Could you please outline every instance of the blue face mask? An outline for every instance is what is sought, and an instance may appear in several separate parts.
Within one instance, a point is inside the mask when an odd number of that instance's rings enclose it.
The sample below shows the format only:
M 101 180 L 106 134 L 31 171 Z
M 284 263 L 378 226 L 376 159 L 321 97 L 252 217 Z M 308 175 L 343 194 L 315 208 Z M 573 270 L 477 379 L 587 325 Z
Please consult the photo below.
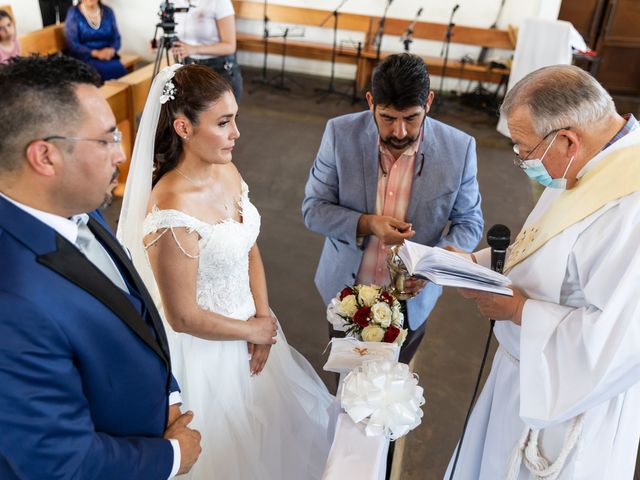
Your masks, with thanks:
M 556 134 L 551 142 L 545 150 L 541 158 L 528 160 L 522 162 L 524 172 L 528 177 L 546 187 L 561 189 L 566 189 L 567 181 L 565 177 L 570 166 L 574 159 L 574 157 L 572 157 L 564 172 L 562 178 L 557 179 L 553 179 L 550 175 L 543 163 L 544 158 L 554 142 L 558 134 Z

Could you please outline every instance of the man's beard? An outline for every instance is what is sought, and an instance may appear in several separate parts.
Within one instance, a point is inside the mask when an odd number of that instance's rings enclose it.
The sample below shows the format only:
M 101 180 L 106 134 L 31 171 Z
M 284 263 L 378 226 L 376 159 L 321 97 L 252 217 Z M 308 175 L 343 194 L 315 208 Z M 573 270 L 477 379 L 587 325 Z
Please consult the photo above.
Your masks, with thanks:
M 402 139 L 399 139 L 393 136 L 385 137 L 387 138 L 380 137 L 380 142 L 387 147 L 397 151 L 401 151 L 404 150 L 414 143 L 418 138 L 419 134 L 414 137 L 408 136 Z
M 116 187 L 117 189 L 117 185 L 116 185 L 108 191 L 105 195 L 104 199 L 99 208 L 102 209 L 107 207 L 110 206 L 113 201 L 114 193 L 113 193 Z M 112 177 L 110 184 L 114 182 L 118 177 L 120 172 L 119 168 L 116 167 L 116 168 Z
M 396 151 L 404 151 L 411 145 L 419 139 L 422 132 L 424 128 L 424 124 L 426 120 L 426 113 L 415 136 L 407 136 L 403 139 L 399 139 L 392 135 L 385 138 L 380 134 L 380 128 L 374 114 L 374 121 L 376 125 L 381 143 L 387 147 Z

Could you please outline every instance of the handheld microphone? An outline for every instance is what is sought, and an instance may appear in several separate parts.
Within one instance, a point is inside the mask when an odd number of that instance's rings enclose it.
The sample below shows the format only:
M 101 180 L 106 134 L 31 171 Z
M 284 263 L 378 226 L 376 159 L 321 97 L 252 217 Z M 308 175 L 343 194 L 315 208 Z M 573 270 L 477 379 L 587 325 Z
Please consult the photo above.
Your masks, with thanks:
M 502 274 L 507 250 L 510 243 L 510 232 L 509 228 L 501 224 L 497 224 L 492 226 L 487 233 L 487 242 L 491 248 L 491 269 Z

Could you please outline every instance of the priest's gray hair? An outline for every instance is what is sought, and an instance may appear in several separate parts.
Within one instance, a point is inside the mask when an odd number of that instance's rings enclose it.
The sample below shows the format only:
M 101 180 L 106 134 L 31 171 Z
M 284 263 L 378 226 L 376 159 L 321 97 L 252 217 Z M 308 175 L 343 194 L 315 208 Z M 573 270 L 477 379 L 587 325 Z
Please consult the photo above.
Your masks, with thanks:
M 576 66 L 568 65 L 556 65 L 541 68 L 525 76 L 507 93 L 500 109 L 501 113 L 507 117 L 517 108 L 523 106 L 528 107 L 535 133 L 542 137 L 553 130 L 569 127 L 585 129 L 608 118 L 616 112 L 614 103 L 608 92 L 589 74 Z

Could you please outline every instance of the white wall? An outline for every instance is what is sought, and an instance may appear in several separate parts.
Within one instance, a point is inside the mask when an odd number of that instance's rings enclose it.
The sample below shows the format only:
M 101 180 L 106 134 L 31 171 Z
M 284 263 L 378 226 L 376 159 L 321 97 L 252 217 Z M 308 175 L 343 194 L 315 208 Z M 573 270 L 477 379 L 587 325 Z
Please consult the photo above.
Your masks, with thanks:
M 16 23 L 18 36 L 19 35 L 43 28 L 42 27 L 42 22 L 38 0 L 0 0 L 0 5 L 10 5 L 12 8 Z
M 387 16 L 406 19 L 409 24 L 420 7 L 424 8 L 421 20 L 439 23 L 447 23 L 454 4 L 461 4 L 453 21 L 460 25 L 483 27 L 488 28 L 495 21 L 501 0 L 394 0 L 389 8 Z M 115 11 L 123 41 L 123 49 L 153 59 L 149 44 L 154 32 L 160 0 L 103 0 L 105 4 L 111 6 Z M 504 29 L 510 24 L 518 26 L 526 18 L 532 16 L 555 19 L 559 11 L 561 0 L 507 0 L 498 27 Z M 19 35 L 42 27 L 37 0 L 0 0 L 0 4 L 10 3 L 14 11 Z M 387 0 L 349 0 L 340 11 L 369 15 L 382 15 Z M 324 75 L 329 75 L 329 62 L 311 61 L 305 59 L 287 58 L 287 70 Z M 340 0 L 270 0 L 268 4 L 277 4 L 326 9 L 328 13 L 339 5 Z M 332 33 L 331 28 L 304 27 L 304 38 L 310 41 L 332 43 Z M 412 45 L 412 52 L 427 55 L 440 55 L 442 42 L 416 40 Z M 475 59 L 480 51 L 478 47 L 452 44 L 449 57 L 458 59 L 468 54 Z M 238 32 L 262 34 L 262 21 L 238 20 Z M 258 66 L 262 64 L 262 54 L 240 52 L 240 64 Z M 398 37 L 385 36 L 383 40 L 383 50 L 401 52 L 403 47 Z M 338 43 L 363 41 L 363 35 L 357 32 L 338 31 Z M 337 64 L 336 76 L 353 79 L 354 66 Z M 270 55 L 269 67 L 280 68 L 281 58 L 276 55 Z M 488 57 L 498 59 L 507 55 L 507 52 L 491 51 Z M 271 22 L 271 29 L 275 34 L 283 24 Z M 455 88 L 457 80 L 451 80 L 447 88 Z M 332 20 L 328 20 L 327 26 L 332 26 Z

